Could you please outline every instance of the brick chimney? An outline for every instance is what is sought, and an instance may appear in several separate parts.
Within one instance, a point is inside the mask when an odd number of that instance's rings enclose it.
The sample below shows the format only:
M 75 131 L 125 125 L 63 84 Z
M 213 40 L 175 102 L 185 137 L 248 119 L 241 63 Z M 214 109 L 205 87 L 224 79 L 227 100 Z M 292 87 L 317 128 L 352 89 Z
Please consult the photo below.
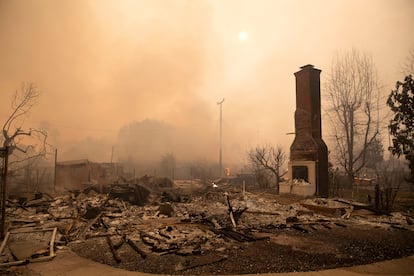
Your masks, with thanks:
M 302 179 L 313 185 L 315 194 L 322 197 L 327 197 L 329 192 L 328 175 L 328 160 L 327 147 L 322 139 L 321 122 L 320 78 L 321 70 L 317 69 L 312 65 L 306 65 L 301 67 L 300 71 L 294 73 L 296 80 L 296 99 L 295 122 L 295 138 L 290 148 L 289 176 L 291 180 L 296 179 Z

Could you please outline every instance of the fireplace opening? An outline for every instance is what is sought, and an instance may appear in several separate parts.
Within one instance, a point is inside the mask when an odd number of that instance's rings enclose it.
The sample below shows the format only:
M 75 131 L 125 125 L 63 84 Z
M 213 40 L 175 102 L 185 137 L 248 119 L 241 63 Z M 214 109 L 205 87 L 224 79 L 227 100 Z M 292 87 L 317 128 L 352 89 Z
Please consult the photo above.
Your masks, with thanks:
M 309 182 L 309 178 L 308 167 L 306 166 L 293 166 L 292 169 L 292 173 L 293 179 L 301 179 L 307 182 Z

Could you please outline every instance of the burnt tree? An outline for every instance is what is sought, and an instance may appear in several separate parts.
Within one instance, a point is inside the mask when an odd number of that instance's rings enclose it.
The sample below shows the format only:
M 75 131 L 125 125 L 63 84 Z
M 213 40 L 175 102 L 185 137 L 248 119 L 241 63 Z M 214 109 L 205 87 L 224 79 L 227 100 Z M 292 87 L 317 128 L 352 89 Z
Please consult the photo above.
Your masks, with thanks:
M 8 147 L 8 152 L 11 157 L 9 160 L 9 168 L 13 171 L 20 169 L 29 163 L 34 161 L 38 158 L 45 156 L 47 151 L 47 132 L 41 129 L 33 128 L 23 129 L 23 119 L 28 116 L 30 111 L 37 103 L 40 94 L 36 86 L 32 83 L 22 83 L 21 88 L 13 94 L 11 103 L 12 111 L 4 123 L 2 129 L 1 143 L 4 148 Z
M 275 180 L 275 186 L 278 194 L 279 192 L 279 184 L 281 179 L 287 172 L 281 172 L 281 169 L 285 162 L 287 158 L 285 152 L 281 146 L 277 146 L 276 148 L 272 146 L 258 146 L 253 149 L 249 150 L 248 154 L 248 158 L 254 169 L 255 169 L 256 175 L 260 175 L 263 176 L 263 172 L 270 172 L 274 176 Z

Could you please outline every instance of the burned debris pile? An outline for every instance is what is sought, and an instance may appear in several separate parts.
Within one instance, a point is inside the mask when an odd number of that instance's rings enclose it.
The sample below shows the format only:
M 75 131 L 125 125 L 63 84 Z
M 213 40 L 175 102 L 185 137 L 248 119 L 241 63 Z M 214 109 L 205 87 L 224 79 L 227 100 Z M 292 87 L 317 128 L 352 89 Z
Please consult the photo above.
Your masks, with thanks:
M 245 192 L 229 184 L 213 185 L 195 181 L 188 183 L 174 184 L 170 179 L 159 179 L 146 177 L 129 181 L 121 179 L 102 190 L 95 187 L 89 187 L 81 191 L 72 191 L 53 197 L 47 194 L 40 194 L 32 200 L 9 200 L 7 210 L 9 221 L 9 236 L 14 239 L 5 239 L 1 247 L 1 266 L 10 266 L 17 262 L 32 262 L 39 258 L 53 258 L 55 248 L 59 249 L 69 247 L 80 255 L 104 263 L 121 268 L 152 273 L 201 273 L 202 267 L 227 261 L 234 250 L 241 250 L 246 243 L 264 242 L 285 245 L 281 237 L 287 233 L 294 235 L 336 230 L 358 225 L 400 231 L 414 230 L 412 213 L 392 213 L 380 216 L 369 210 L 368 206 L 339 199 L 322 199 L 318 198 L 302 200 L 291 196 L 282 205 L 280 196 L 263 193 Z M 18 250 L 16 244 L 25 240 L 41 240 L 42 246 L 29 246 Z M 165 261 L 171 262 L 170 268 L 160 267 L 159 263 Z M 19 250 L 26 253 L 19 254 Z

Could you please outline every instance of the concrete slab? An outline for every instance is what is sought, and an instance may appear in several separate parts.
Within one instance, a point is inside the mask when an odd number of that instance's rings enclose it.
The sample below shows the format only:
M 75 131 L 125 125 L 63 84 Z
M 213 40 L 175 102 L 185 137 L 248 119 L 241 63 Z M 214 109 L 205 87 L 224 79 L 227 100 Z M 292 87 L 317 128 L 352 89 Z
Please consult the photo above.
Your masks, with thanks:
M 43 254 L 48 252 L 48 246 L 43 243 L 36 241 L 23 240 L 21 241 L 14 241 L 9 243 L 8 246 L 11 252 L 17 259 L 18 260 L 24 260 L 28 259 L 34 255 L 37 254 Z

